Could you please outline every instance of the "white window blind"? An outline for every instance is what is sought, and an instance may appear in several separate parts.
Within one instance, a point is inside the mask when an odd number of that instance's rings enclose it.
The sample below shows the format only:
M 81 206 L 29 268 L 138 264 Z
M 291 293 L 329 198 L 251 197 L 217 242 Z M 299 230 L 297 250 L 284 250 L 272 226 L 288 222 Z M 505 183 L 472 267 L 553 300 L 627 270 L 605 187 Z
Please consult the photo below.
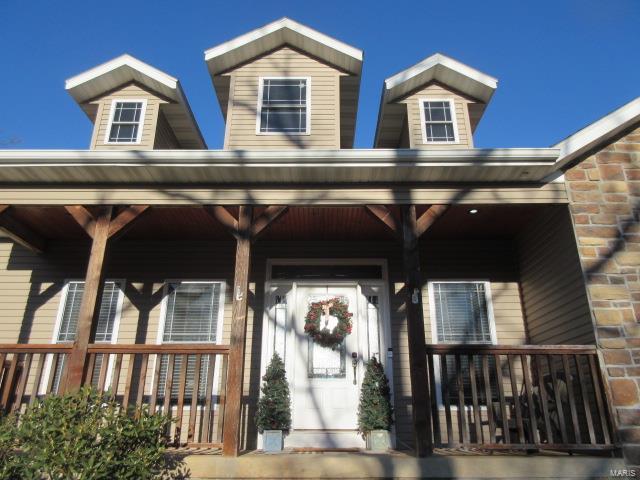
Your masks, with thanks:
M 190 343 L 213 342 L 217 341 L 218 327 L 223 321 L 219 318 L 222 286 L 221 282 L 175 282 L 168 285 L 164 326 L 162 337 L 162 342 L 181 343 Z M 187 362 L 187 374 L 185 392 L 185 397 L 190 397 L 193 391 L 193 385 L 195 373 L 195 355 L 189 355 Z M 175 356 L 173 376 L 173 382 L 171 386 L 172 397 L 177 397 L 179 388 L 179 376 L 184 356 Z M 203 355 L 202 360 L 198 390 L 200 396 L 204 396 L 209 360 L 209 356 Z M 161 366 L 159 380 L 159 393 L 163 396 L 166 386 L 167 372 L 169 363 L 167 355 L 162 355 L 161 360 Z
M 487 304 L 485 282 L 434 282 L 432 285 L 435 304 L 438 343 L 492 343 L 492 339 Z
M 114 328 L 117 321 L 118 307 L 121 290 L 121 285 L 114 281 L 106 281 L 103 288 L 100 310 L 94 338 L 95 343 L 111 343 L 113 339 Z M 67 283 L 66 294 L 63 299 L 64 303 L 62 310 L 56 343 L 69 343 L 74 341 L 77 331 L 79 312 L 84 290 L 84 281 L 73 281 Z M 59 362 L 54 372 L 54 391 L 57 391 L 64 364 L 64 362 Z M 97 383 L 97 376 L 101 366 L 102 355 L 98 355 L 96 360 L 93 383 Z

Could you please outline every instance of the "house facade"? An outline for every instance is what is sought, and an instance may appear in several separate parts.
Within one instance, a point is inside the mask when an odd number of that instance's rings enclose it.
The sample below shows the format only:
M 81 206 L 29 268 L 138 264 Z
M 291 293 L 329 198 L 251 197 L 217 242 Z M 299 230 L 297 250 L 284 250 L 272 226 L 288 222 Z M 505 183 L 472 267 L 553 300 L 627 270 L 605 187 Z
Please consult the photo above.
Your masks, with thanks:
M 640 99 L 628 104 L 550 148 L 475 149 L 473 135 L 497 86 L 497 79 L 438 53 L 384 80 L 373 149 L 353 149 L 363 51 L 286 18 L 205 51 L 205 60 L 225 122 L 224 149 L 208 150 L 178 79 L 130 56 L 122 56 L 69 79 L 65 88 L 94 124 L 88 150 L 0 151 L 0 223 L 4 236 L 0 242 L 0 407 L 18 412 L 38 398 L 90 384 L 109 391 L 123 404 L 171 414 L 176 420 L 169 435 L 176 444 L 220 448 L 228 456 L 262 447 L 254 422 L 262 375 L 274 351 L 284 359 L 291 390 L 293 424 L 284 446 L 296 449 L 364 448 L 357 426 L 358 401 L 365 363 L 374 357 L 382 363 L 391 384 L 395 421 L 391 434 L 394 448 L 425 456 L 439 449 L 624 453 L 627 463 L 640 464 L 640 401 L 638 392 L 640 335 L 640 259 L 637 202 L 640 191 Z M 305 330 L 305 319 L 313 303 L 334 299 L 345 304 L 352 315 L 351 333 L 331 349 L 314 341 Z M 328 312 L 320 321 L 331 331 L 336 319 Z

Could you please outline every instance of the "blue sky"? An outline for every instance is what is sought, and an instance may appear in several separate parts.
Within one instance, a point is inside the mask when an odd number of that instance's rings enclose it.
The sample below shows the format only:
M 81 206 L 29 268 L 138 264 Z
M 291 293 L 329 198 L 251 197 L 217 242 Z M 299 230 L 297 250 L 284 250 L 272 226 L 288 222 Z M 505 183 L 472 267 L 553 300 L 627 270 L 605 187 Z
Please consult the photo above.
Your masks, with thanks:
M 550 145 L 640 95 L 640 0 L 433 1 L 429 0 L 401 1 L 308 0 L 284 1 L 183 1 L 83 0 L 38 1 L 2 0 L 0 7 L 0 43 L 3 47 L 0 86 L 0 143 L 14 137 L 21 141 L 10 148 L 88 148 L 92 125 L 64 89 L 65 79 L 126 52 L 180 79 L 209 148 L 221 148 L 223 137 L 223 121 L 203 59 L 204 50 L 286 15 L 365 51 L 365 56 L 356 133 L 356 147 L 366 148 L 372 145 L 382 80 L 438 51 L 498 78 L 499 87 L 476 133 L 476 147 L 541 147 Z

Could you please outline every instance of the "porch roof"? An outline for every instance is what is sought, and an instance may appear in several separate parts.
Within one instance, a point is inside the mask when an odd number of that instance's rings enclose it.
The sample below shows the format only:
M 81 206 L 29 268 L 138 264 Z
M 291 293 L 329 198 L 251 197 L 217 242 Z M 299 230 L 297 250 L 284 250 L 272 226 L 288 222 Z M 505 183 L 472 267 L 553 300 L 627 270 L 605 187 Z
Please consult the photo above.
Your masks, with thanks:
M 555 148 L 506 148 L 502 149 L 434 150 L 384 149 L 303 150 L 246 151 L 242 150 L 166 150 L 144 151 L 38 150 L 0 150 L 0 182 L 11 184 L 226 184 L 233 183 L 278 184 L 321 183 L 325 184 L 366 183 L 447 182 L 511 182 L 522 183 L 541 182 L 554 172 L 560 151 Z

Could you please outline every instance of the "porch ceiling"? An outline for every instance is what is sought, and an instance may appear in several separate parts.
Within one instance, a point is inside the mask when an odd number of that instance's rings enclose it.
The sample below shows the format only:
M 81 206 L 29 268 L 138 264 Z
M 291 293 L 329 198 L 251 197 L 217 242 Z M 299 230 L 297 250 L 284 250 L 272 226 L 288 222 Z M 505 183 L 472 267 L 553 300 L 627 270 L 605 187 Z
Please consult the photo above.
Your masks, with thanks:
M 275 221 L 265 232 L 259 241 L 356 241 L 393 241 L 394 237 L 382 223 L 371 215 L 361 206 L 343 207 L 290 207 L 287 213 Z M 494 237 L 515 235 L 536 216 L 544 214 L 551 205 L 458 205 L 450 208 L 425 235 L 423 239 L 450 239 Z M 224 241 L 233 239 L 221 224 L 213 219 L 200 207 L 153 207 L 135 223 L 129 231 L 122 237 L 122 241 L 177 241 L 181 240 Z M 54 240 L 89 240 L 84 231 L 63 207 L 20 206 L 12 208 L 11 215 L 22 224 L 45 239 Z M 388 206 L 396 218 L 400 218 L 399 206 Z M 425 211 L 430 205 L 417 206 L 418 215 Z M 256 216 L 261 214 L 265 207 L 256 207 Z M 237 216 L 237 208 L 229 207 L 231 214 Z M 478 213 L 471 215 L 468 210 L 477 208 Z

